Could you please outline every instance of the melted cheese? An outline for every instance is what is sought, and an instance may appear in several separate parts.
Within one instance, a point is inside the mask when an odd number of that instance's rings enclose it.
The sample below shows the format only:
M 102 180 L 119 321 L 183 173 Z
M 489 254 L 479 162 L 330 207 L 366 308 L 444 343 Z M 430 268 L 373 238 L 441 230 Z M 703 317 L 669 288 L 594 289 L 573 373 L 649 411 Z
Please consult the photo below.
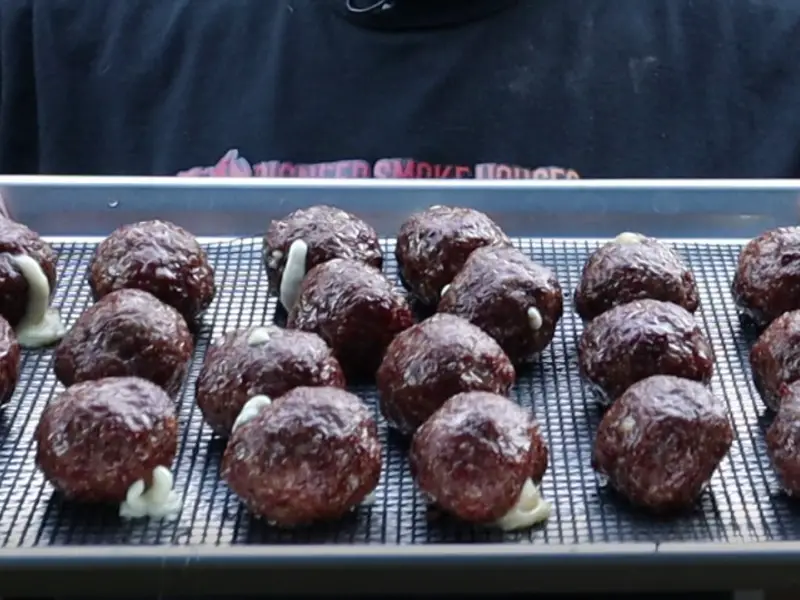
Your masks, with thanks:
M 125 501 L 121 504 L 119 513 L 122 518 L 131 519 L 147 517 L 173 519 L 178 517 L 181 511 L 181 501 L 179 495 L 173 490 L 174 478 L 169 469 L 163 466 L 158 466 L 153 470 L 151 488 L 146 488 L 145 482 L 141 480 L 136 481 L 128 490 Z
M 272 401 L 269 397 L 262 395 L 258 395 L 249 399 L 240 412 L 233 426 L 234 431 L 240 426 L 254 418 L 260 411 L 263 408 L 271 405 Z
M 536 485 L 529 479 L 524 484 L 518 501 L 507 514 L 500 518 L 495 524 L 504 531 L 511 531 L 529 528 L 536 524 L 545 521 L 551 516 L 552 510 L 551 504 L 542 498 Z
M 10 257 L 28 283 L 28 301 L 25 314 L 15 329 L 20 345 L 27 348 L 35 348 L 49 345 L 55 343 L 65 335 L 66 331 L 58 311 L 50 306 L 50 287 L 47 277 L 36 260 L 26 255 L 11 255 Z
M 270 332 L 268 328 L 264 327 L 257 327 L 252 329 L 248 337 L 247 342 L 248 346 L 256 346 L 264 344 L 270 340 Z
M 626 245 L 639 244 L 647 238 L 643 235 L 638 233 L 626 232 L 622 232 L 616 236 L 613 241 L 618 244 Z
M 307 244 L 302 240 L 295 240 L 290 246 L 282 279 L 280 285 L 279 297 L 281 303 L 288 313 L 292 309 L 298 298 L 301 285 L 306 272 L 306 260 L 308 249 Z
M 541 328 L 543 324 L 543 320 L 540 311 L 534 307 L 530 307 L 527 311 L 527 315 L 529 322 L 530 326 L 533 330 L 537 330 Z

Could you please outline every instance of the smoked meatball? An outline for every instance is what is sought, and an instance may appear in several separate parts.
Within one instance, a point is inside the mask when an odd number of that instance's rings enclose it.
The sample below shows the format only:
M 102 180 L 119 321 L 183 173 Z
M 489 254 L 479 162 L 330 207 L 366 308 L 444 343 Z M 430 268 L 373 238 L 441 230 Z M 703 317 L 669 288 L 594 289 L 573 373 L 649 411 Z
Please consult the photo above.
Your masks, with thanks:
M 380 271 L 362 262 L 346 259 L 334 259 L 314 267 L 303 280 L 297 302 L 288 315 L 287 328 L 317 333 L 332 349 L 348 380 L 373 377 L 389 344 L 396 335 L 413 324 L 414 319 L 406 298 Z
M 12 327 L 16 327 L 26 314 L 29 298 L 29 283 L 9 255 L 26 255 L 34 259 L 44 274 L 49 285 L 50 296 L 52 300 L 56 285 L 56 270 L 57 256 L 54 250 L 35 232 L 23 225 L 0 215 L 0 314 Z
M 13 330 L 10 325 L 4 318 L 0 317 L 0 406 L 6 405 L 10 400 L 15 390 L 20 376 L 21 360 L 21 347 Z
M 380 395 L 380 410 L 390 426 L 404 434 L 411 434 L 451 397 L 462 392 L 481 391 L 504 395 L 508 393 L 515 379 L 515 370 L 509 358 L 493 338 L 461 317 L 444 313 L 438 313 L 398 335 L 389 346 L 384 359 L 377 373 L 377 384 Z
M 644 299 L 614 307 L 597 317 L 586 326 L 580 341 L 578 351 L 581 374 L 591 385 L 602 403 L 612 402 L 634 383 L 652 375 L 673 375 L 708 384 L 712 375 L 715 359 L 712 347 L 692 314 L 675 304 L 649 299 Z
M 734 298 L 739 309 L 755 323 L 760 326 L 765 326 L 785 312 L 800 309 L 800 226 L 778 228 L 766 232 L 746 244 L 739 256 L 737 269 L 734 276 L 732 288 Z
M 463 317 L 493 337 L 516 366 L 533 361 L 552 342 L 556 326 L 563 313 L 563 296 L 559 283 L 551 270 L 536 263 L 514 247 L 484 247 L 474 251 L 450 284 L 445 286 L 438 307 L 439 312 L 448 313 Z
M 678 254 L 658 240 L 638 234 L 626 232 L 621 234 L 592 253 L 584 266 L 580 282 L 575 292 L 575 306 L 578 313 L 584 320 L 591 320 L 611 308 L 635 300 L 648 298 L 677 304 L 693 314 L 697 310 L 699 303 L 698 288 L 693 274 Z
M 767 451 L 774 468 L 785 491 L 789 496 L 800 497 L 800 382 L 796 381 L 782 388 L 780 401 L 776 416 L 766 433 L 766 439 Z
M 170 466 L 177 452 L 178 423 L 173 402 L 163 389 L 144 379 L 133 377 L 111 377 L 76 384 L 66 389 L 44 409 L 34 436 L 37 444 L 36 464 L 49 482 L 69 499 L 90 502 L 123 502 L 130 486 L 140 480 L 148 480 L 157 466 Z
M 140 222 L 120 227 L 98 245 L 89 268 L 89 282 L 95 301 L 114 291 L 125 288 L 141 289 L 150 293 L 163 302 L 177 309 L 190 325 L 194 324 L 203 311 L 209 307 L 216 293 L 213 269 L 204 250 L 190 233 L 175 224 L 159 220 Z
M 597 430 L 592 460 L 592 467 L 608 480 L 612 487 L 632 503 L 657 512 L 665 512 L 689 507 L 695 502 L 732 445 L 733 431 L 725 404 L 700 383 L 672 376 L 657 375 L 640 381 L 631 386 L 606 412 Z
M 443 206 L 433 206 L 412 216 L 403 223 L 398 234 L 395 254 L 403 283 L 423 305 L 435 306 L 439 301 L 442 288 L 451 282 L 454 276 L 460 271 L 470 254 L 478 248 L 486 246 L 511 246 L 511 241 L 496 223 L 483 213 L 472 209 Z
M 790 311 L 776 318 L 762 333 L 751 349 L 750 360 L 755 385 L 767 407 L 774 411 L 778 411 L 783 387 L 788 384 L 800 379 L 800 311 Z
M 141 377 L 156 384 L 173 396 L 178 393 L 186 375 L 193 350 L 193 339 L 185 321 L 177 310 L 148 293 L 137 289 L 121 289 L 106 295 L 84 312 L 55 349 L 54 370 L 57 379 L 66 387 L 84 381 L 123 376 Z
M 377 434 L 377 427 L 369 409 L 356 396 L 338 388 L 322 387 L 298 387 L 236 424 L 223 457 L 222 474 L 227 483 L 255 516 L 262 517 L 272 524 L 285 527 L 340 518 L 365 499 L 378 485 L 381 469 L 381 447 Z
M 527 498 L 526 483 L 536 486 L 541 480 L 549 463 L 547 446 L 531 413 L 504 397 L 485 392 L 467 392 L 453 396 L 417 430 L 413 437 L 410 452 L 410 468 L 419 488 L 431 501 L 446 511 L 466 521 L 480 523 L 511 521 L 509 513 L 517 513 L 513 526 L 497 523 L 505 529 L 517 529 L 545 519 L 549 516 L 549 507 L 536 504 L 542 498 Z
M 298 283 L 304 273 L 317 265 L 335 258 L 344 258 L 363 262 L 378 269 L 382 268 L 382 254 L 378 236 L 375 230 L 364 221 L 352 214 L 331 206 L 320 205 L 294 211 L 282 219 L 272 221 L 263 240 L 264 259 L 271 291 L 280 294 L 282 280 L 293 242 L 299 240 L 305 243 L 303 264 L 299 267 L 301 271 Z
M 244 405 L 251 398 L 260 394 L 275 399 L 296 387 L 325 386 L 343 388 L 346 383 L 340 365 L 325 342 L 316 334 L 295 330 L 288 330 L 271 325 L 254 327 L 225 334 L 209 349 L 196 384 L 196 401 L 206 421 L 217 433 L 228 436 Z

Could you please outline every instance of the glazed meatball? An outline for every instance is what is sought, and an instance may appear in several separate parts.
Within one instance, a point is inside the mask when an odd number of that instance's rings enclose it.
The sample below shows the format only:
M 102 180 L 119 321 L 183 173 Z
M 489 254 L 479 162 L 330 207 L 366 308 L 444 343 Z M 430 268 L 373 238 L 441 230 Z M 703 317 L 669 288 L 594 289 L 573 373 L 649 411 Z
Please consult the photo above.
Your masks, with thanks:
M 68 388 L 44 408 L 36 433 L 36 464 L 49 482 L 69 499 L 90 502 L 123 502 L 131 485 L 140 480 L 149 480 L 155 468 L 171 466 L 177 451 L 178 423 L 173 402 L 163 389 L 146 380 L 134 377 L 111 377 L 104 379 L 82 382 Z
M 494 523 L 507 530 L 529 527 L 548 518 L 551 508 L 538 494 L 536 486 L 542 479 L 548 465 L 548 450 L 532 415 L 505 397 L 485 392 L 469 392 L 454 395 L 414 433 L 410 451 L 410 467 L 418 486 L 431 502 L 463 520 L 476 523 Z
M 486 215 L 473 209 L 444 206 L 434 206 L 412 216 L 402 224 L 398 235 L 395 253 L 403 283 L 423 305 L 435 306 L 439 301 L 442 288 L 451 282 L 454 276 L 460 271 L 470 254 L 478 248 L 488 246 L 511 246 L 511 241 L 501 228 Z
M 781 399 L 775 418 L 766 433 L 767 452 L 783 488 L 788 495 L 796 497 L 800 495 L 800 381 L 796 381 L 783 387 L 781 391 Z
M 57 347 L 54 358 L 54 371 L 58 380 L 66 386 L 85 381 L 111 377 L 134 376 L 149 380 L 164 389 L 173 396 L 178 393 L 186 376 L 193 349 L 193 339 L 185 321 L 177 310 L 148 293 L 137 289 L 121 289 L 106 295 L 84 312 Z
M 10 325 L 4 318 L 0 317 L 0 406 L 5 406 L 11 399 L 18 383 L 20 374 L 21 362 L 21 347 L 13 330 Z
M 206 422 L 219 434 L 228 436 L 236 419 L 249 399 L 259 394 L 275 399 L 296 387 L 325 386 L 343 388 L 346 383 L 341 367 L 324 341 L 316 334 L 270 326 L 259 326 L 225 334 L 208 351 L 196 385 L 196 400 Z
M 27 313 L 29 301 L 29 282 L 10 255 L 26 255 L 34 259 L 44 274 L 49 286 L 49 293 L 51 300 L 55 291 L 57 274 L 56 270 L 57 256 L 54 250 L 35 232 L 23 225 L 0 215 L 0 314 L 12 327 L 16 327 Z
M 331 206 L 320 205 L 294 211 L 283 219 L 272 221 L 263 240 L 264 258 L 271 291 L 278 294 L 288 312 L 296 299 L 298 286 L 306 272 L 317 265 L 335 258 L 349 259 L 363 262 L 378 269 L 382 268 L 382 255 L 378 235 L 373 228 L 355 215 Z M 286 282 L 282 287 L 284 273 L 289 270 Z
M 781 391 L 784 386 L 800 379 L 800 311 L 790 311 L 776 318 L 762 333 L 750 351 L 750 361 L 755 385 L 767 407 L 776 412 L 780 403 Z
M 392 342 L 377 373 L 377 384 L 380 395 L 380 409 L 389 425 L 403 434 L 411 434 L 451 397 L 462 392 L 481 391 L 504 395 L 508 393 L 515 379 L 515 370 L 509 358 L 493 338 L 464 319 L 445 313 L 438 313 L 398 335 Z
M 706 383 L 711 380 L 715 359 L 713 349 L 692 314 L 675 304 L 648 299 L 617 306 L 602 314 L 588 324 L 581 338 L 578 350 L 580 370 L 603 404 L 612 402 L 634 383 L 652 375 L 673 375 Z
M 725 404 L 700 383 L 672 376 L 657 375 L 640 381 L 631 386 L 606 412 L 597 430 L 592 460 L 593 468 L 608 480 L 613 489 L 635 504 L 657 512 L 679 510 L 693 505 L 732 445 L 733 431 Z
M 341 389 L 326 387 L 298 387 L 270 404 L 237 421 L 223 457 L 222 474 L 227 483 L 255 516 L 262 517 L 272 524 L 286 527 L 339 518 L 365 499 L 378 485 L 381 469 L 381 449 L 375 422 L 369 409 L 355 396 Z
M 127 225 L 119 228 L 97 246 L 89 271 L 89 282 L 95 300 L 125 287 L 144 290 L 177 309 L 191 326 L 195 323 L 204 310 L 208 308 L 215 295 L 214 271 L 205 252 L 194 237 L 183 228 L 165 221 L 153 220 Z
M 580 282 L 575 292 L 575 306 L 578 313 L 584 320 L 591 320 L 613 307 L 636 300 L 648 298 L 677 304 L 693 314 L 698 309 L 699 296 L 695 277 L 677 253 L 657 240 L 640 234 L 626 232 L 621 234 L 592 253 L 584 266 Z
M 759 326 L 765 326 L 785 312 L 800 309 L 800 227 L 783 227 L 768 231 L 746 244 L 739 256 L 738 265 L 734 278 L 732 288 L 734 298 L 741 312 Z
M 516 366 L 533 361 L 552 342 L 556 326 L 563 313 L 563 299 L 561 287 L 552 271 L 534 262 L 514 247 L 484 247 L 474 251 L 450 284 L 445 286 L 438 307 L 439 312 L 448 313 L 463 317 L 493 337 Z
M 334 259 L 316 266 L 308 273 L 301 286 L 298 300 L 287 318 L 287 328 L 317 333 L 332 349 L 348 380 L 352 379 L 373 378 L 388 345 L 397 334 L 411 326 L 414 321 L 409 305 L 402 293 L 378 270 L 364 263 L 347 259 Z

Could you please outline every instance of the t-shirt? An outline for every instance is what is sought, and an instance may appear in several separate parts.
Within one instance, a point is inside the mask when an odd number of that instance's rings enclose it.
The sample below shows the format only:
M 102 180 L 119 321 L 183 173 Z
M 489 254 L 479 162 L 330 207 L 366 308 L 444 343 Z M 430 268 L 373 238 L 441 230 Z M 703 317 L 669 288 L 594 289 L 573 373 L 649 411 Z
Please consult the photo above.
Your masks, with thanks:
M 369 12 L 354 12 L 375 0 L 370 0 L 282 0 L 3 0 L 0 4 L 0 173 L 206 175 L 463 178 L 800 177 L 800 3 L 789 0 L 388 0 Z

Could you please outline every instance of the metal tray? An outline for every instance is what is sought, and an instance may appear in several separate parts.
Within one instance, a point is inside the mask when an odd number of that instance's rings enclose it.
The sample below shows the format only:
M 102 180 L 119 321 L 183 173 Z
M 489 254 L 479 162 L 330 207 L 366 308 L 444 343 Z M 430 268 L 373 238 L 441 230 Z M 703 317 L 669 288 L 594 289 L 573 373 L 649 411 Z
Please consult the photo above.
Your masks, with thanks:
M 176 485 L 185 495 L 182 516 L 172 523 L 119 521 L 114 508 L 74 505 L 54 495 L 34 466 L 33 432 L 42 408 L 60 389 L 51 372 L 51 351 L 25 352 L 19 389 L 0 422 L 0 593 L 182 593 L 236 593 L 479 592 L 748 588 L 788 586 L 799 580 L 800 543 L 800 508 L 782 495 L 764 451 L 763 432 L 767 419 L 751 381 L 746 359 L 751 337 L 740 327 L 728 290 L 741 242 L 768 228 L 797 222 L 800 184 L 781 182 L 431 182 L 25 178 L 0 178 L 0 193 L 8 213 L 51 239 L 59 254 L 59 282 L 56 301 L 70 325 L 91 302 L 84 274 L 95 243 L 118 225 L 155 216 L 174 220 L 200 236 L 217 268 L 219 293 L 199 334 L 191 372 L 179 401 L 183 436 L 175 465 Z M 194 383 L 209 342 L 224 331 L 273 320 L 276 303 L 265 290 L 259 235 L 270 220 L 300 207 L 325 201 L 364 216 L 385 237 L 386 273 L 396 277 L 392 235 L 414 209 L 441 203 L 477 207 L 496 219 L 526 253 L 555 270 L 567 294 L 565 313 L 554 341 L 538 365 L 520 376 L 513 397 L 536 413 L 550 445 L 552 462 L 542 488 L 556 509 L 547 525 L 526 533 L 506 535 L 461 524 L 428 509 L 417 494 L 407 468 L 403 442 L 381 429 L 385 442 L 383 474 L 374 506 L 361 508 L 341 522 L 286 532 L 252 520 L 217 475 L 223 445 L 204 425 L 193 401 Z M 635 230 L 669 239 L 692 266 L 702 292 L 699 316 L 719 356 L 713 390 L 727 400 L 736 425 L 735 445 L 694 512 L 677 518 L 655 519 L 632 509 L 598 484 L 588 462 L 599 411 L 577 375 L 575 347 L 581 328 L 570 304 L 585 256 L 601 239 L 625 230 Z M 376 404 L 373 388 L 354 389 L 369 403 Z

